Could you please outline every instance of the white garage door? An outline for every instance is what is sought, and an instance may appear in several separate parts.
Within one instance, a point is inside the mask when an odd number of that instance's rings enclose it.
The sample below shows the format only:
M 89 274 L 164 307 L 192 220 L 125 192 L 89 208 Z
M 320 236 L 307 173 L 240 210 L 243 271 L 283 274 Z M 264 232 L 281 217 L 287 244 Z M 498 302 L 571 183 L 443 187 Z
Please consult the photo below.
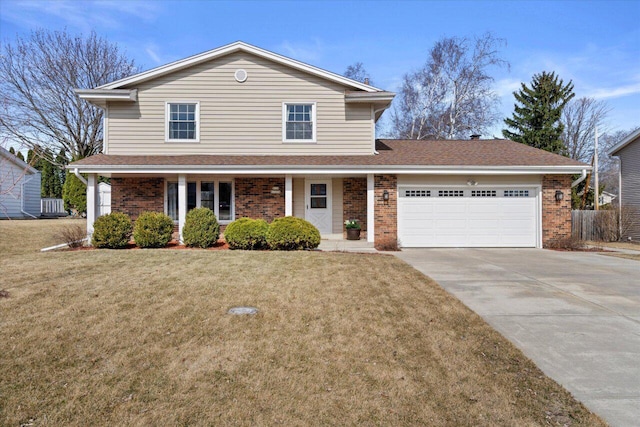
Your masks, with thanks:
M 535 187 L 500 188 L 454 187 L 441 188 L 435 187 L 400 187 L 398 201 L 398 233 L 401 245 L 405 247 L 536 247 L 538 231 L 537 191 Z

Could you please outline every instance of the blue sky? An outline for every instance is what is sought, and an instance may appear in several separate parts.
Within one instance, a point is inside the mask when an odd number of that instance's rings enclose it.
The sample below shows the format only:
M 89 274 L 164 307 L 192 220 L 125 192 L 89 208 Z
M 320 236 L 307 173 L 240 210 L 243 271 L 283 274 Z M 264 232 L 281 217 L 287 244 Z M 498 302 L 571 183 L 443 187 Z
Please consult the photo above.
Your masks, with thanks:
M 0 0 L 0 40 L 7 42 L 36 28 L 63 29 L 73 33 L 87 33 L 92 30 L 118 44 L 141 66 L 146 69 L 239 40 L 339 73 L 355 61 L 363 62 L 378 87 L 396 92 L 404 74 L 424 63 L 428 51 L 435 41 L 444 36 L 474 36 L 489 31 L 508 42 L 500 53 L 510 64 L 510 69 L 493 69 L 496 92 L 500 95 L 503 115 L 510 116 L 513 109 L 513 93 L 523 81 L 529 83 L 533 74 L 543 71 L 556 71 L 565 81 L 574 80 L 576 96 L 590 96 L 607 102 L 611 108 L 608 124 L 610 130 L 626 130 L 640 124 L 640 0 L 618 1 L 444 1 L 345 2 L 341 1 L 253 2 L 99 0 L 95 1 L 69 0 L 30 1 Z M 495 128 L 495 135 L 500 135 L 501 124 Z

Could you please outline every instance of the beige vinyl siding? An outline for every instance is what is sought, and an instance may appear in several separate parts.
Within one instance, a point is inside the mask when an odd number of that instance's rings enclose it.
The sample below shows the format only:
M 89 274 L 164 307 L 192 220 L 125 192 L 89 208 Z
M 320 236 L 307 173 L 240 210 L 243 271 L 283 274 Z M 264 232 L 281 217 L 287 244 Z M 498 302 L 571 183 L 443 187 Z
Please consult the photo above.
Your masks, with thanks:
M 108 154 L 140 155 L 149 154 L 289 154 L 370 154 L 372 150 L 372 122 L 370 105 L 345 105 L 343 86 L 246 53 L 236 53 L 130 87 L 138 89 L 138 102 L 109 102 L 107 126 Z M 200 143 L 165 142 L 165 104 L 172 101 L 200 101 Z M 282 141 L 283 102 L 316 102 L 316 143 L 291 143 Z M 238 68 L 248 72 L 247 82 L 237 83 L 233 75 Z
M 305 218 L 305 182 L 304 178 L 293 178 L 293 216 L 300 218 Z
M 339 234 L 343 232 L 343 185 L 342 178 L 332 178 L 332 225 L 333 233 Z

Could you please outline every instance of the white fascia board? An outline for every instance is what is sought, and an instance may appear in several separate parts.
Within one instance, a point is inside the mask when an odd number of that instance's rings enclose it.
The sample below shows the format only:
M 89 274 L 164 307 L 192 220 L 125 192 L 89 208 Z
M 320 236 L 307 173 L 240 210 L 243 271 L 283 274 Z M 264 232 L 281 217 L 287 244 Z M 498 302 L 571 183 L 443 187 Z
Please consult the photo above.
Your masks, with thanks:
M 424 175 L 524 175 L 557 174 L 573 174 L 580 173 L 584 170 L 590 170 L 592 167 L 560 166 L 538 167 L 470 167 L 466 168 L 456 167 L 421 168 L 413 166 L 404 167 L 400 166 L 383 166 L 379 167 L 365 166 L 307 166 L 283 167 L 282 165 L 253 167 L 249 166 L 187 166 L 183 165 L 177 166 L 138 166 L 104 165 L 96 166 L 89 165 L 85 166 L 67 166 L 68 169 L 77 169 L 82 173 L 96 173 L 115 174 L 119 173 L 136 174 L 147 174 L 151 173 L 166 174 L 256 174 L 260 175 L 273 174 L 294 174 L 298 175 L 311 174 L 329 175 L 334 174 L 401 174 Z
M 137 101 L 137 89 L 119 89 L 113 90 L 91 89 L 74 89 L 79 98 L 91 101 L 130 101 L 134 102 Z
M 359 96 L 345 95 L 345 102 L 350 104 L 353 103 L 362 103 L 383 102 L 392 102 L 395 96 L 395 93 L 391 95 L 385 94 L 387 95 L 378 95 L 374 93 L 366 93 L 366 96 Z
M 257 47 L 243 42 L 238 41 L 221 47 L 198 54 L 122 79 L 98 87 L 95 89 L 116 89 L 122 86 L 143 82 L 166 74 L 239 51 L 250 53 L 255 55 L 326 79 L 369 92 L 381 92 L 381 89 L 347 78 L 331 72 Z
M 607 151 L 607 155 L 613 156 L 617 152 L 623 148 L 637 138 L 640 137 L 640 128 L 633 132 L 622 140 L 622 141 L 611 148 Z

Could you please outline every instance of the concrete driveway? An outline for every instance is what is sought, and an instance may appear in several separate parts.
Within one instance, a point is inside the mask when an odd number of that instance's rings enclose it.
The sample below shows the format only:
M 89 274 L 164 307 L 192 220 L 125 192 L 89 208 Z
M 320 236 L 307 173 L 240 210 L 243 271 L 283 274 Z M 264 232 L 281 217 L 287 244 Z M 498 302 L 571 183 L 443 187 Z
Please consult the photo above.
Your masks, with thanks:
M 586 252 L 560 252 L 536 249 L 404 249 L 396 255 L 433 279 L 477 313 L 517 346 L 547 374 L 565 387 L 578 399 L 613 426 L 638 426 L 640 418 L 640 262 Z

